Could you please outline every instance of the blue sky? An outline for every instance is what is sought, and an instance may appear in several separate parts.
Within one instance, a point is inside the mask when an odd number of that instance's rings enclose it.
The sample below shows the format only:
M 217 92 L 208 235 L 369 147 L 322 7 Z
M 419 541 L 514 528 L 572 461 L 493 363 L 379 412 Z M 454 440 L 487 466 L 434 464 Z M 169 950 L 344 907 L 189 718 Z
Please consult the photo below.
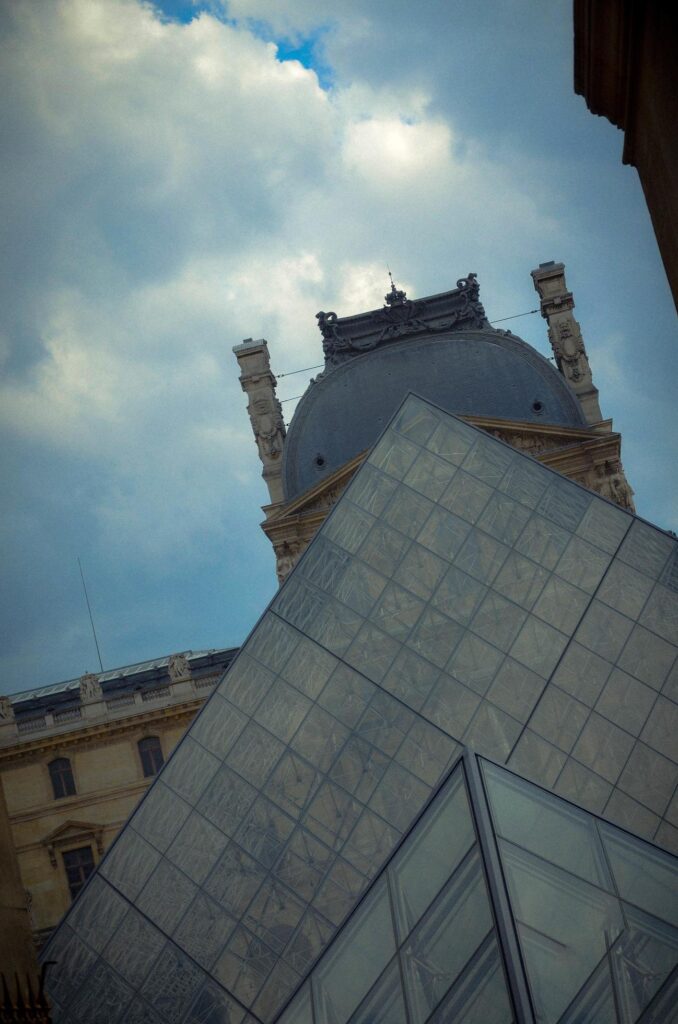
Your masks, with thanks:
M 76 676 L 98 667 L 76 561 L 82 559 L 106 668 L 176 651 L 240 644 L 275 589 L 273 554 L 258 526 L 266 497 L 231 348 L 245 337 L 268 337 L 276 372 L 314 365 L 322 355 L 314 314 L 329 307 L 344 315 L 379 305 L 387 287 L 386 264 L 413 297 L 444 290 L 469 271 L 477 271 L 490 320 L 535 308 L 530 269 L 549 258 L 565 261 L 603 410 L 623 435 L 623 459 L 640 515 L 676 530 L 675 313 L 635 169 L 621 166 L 622 135 L 573 94 L 570 4 L 494 0 L 481 20 L 474 5 L 434 0 L 418 7 L 394 0 L 385 13 L 367 0 L 243 0 L 144 4 L 131 0 L 21 0 L 5 7 L 0 22 L 3 146 L 0 197 L 5 230 L 0 321 L 3 588 L 0 690 L 11 692 Z M 512 329 L 548 355 L 545 325 L 538 315 L 511 322 Z M 280 398 L 301 394 L 309 374 L 280 379 Z

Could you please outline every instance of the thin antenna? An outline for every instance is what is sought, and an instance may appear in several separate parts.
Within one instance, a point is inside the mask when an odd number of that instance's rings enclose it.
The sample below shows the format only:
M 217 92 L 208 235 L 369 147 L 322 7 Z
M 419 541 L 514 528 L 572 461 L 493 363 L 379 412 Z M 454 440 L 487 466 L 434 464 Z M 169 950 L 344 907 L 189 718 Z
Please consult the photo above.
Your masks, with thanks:
M 80 559 L 78 555 L 77 560 L 79 568 L 85 597 L 91 625 L 93 635 L 100 666 L 100 672 L 104 672 L 100 651 L 96 634 L 93 618 L 83 571 Z

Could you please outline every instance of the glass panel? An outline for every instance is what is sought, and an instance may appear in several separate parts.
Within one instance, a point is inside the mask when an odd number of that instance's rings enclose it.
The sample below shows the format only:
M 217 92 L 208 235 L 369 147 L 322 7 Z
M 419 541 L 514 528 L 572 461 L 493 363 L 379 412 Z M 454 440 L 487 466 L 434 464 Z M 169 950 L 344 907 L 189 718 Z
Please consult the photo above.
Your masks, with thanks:
M 383 688 L 417 711 L 421 707 L 436 681 L 439 674 L 435 665 L 418 657 L 411 651 L 403 650 L 398 655 L 382 682 Z M 438 614 L 430 610 L 424 617 L 420 625 L 418 646 L 424 646 L 429 654 L 433 653 L 434 664 L 444 663 L 447 659 L 447 647 L 454 646 L 457 629 L 461 634 L 461 628 L 440 614 L 438 623 L 433 617 Z M 434 652 L 425 644 L 424 639 L 429 633 L 433 633 Z M 443 629 L 446 623 L 450 629 Z
M 100 960 L 88 978 L 87 985 L 80 993 L 71 1008 L 72 1019 L 90 1024 L 117 1024 L 124 1012 L 132 997 L 132 990 L 109 968 Z
M 305 638 L 298 646 L 283 670 L 282 675 L 286 680 L 307 696 L 313 699 L 318 697 L 337 664 L 337 660 L 325 650 Z
M 142 985 L 165 942 L 165 936 L 145 918 L 135 910 L 130 908 L 124 919 L 112 936 L 103 953 L 104 959 L 131 985 L 136 988 Z
M 655 689 L 659 691 L 676 657 L 676 648 L 642 627 L 637 625 L 633 629 L 618 661 L 619 665 L 625 670 Z
M 292 751 L 288 751 L 283 756 L 274 771 L 266 787 L 266 792 L 275 803 L 293 817 L 298 818 L 301 812 L 307 808 L 321 783 L 323 776 L 318 770 Z
M 160 859 L 160 855 L 129 826 L 118 838 L 116 842 L 99 868 L 102 875 L 107 879 L 121 892 L 130 899 L 135 900 Z
M 355 905 L 357 900 L 367 884 L 367 879 L 350 865 L 341 859 L 337 858 L 320 889 L 313 902 L 314 908 L 326 919 L 330 921 L 335 925 L 340 925 L 348 913 Z
M 636 619 L 640 613 L 653 586 L 652 580 L 643 574 L 619 561 L 615 560 L 611 564 L 599 589 L 597 595 L 598 599 L 609 605 L 627 616 Z
M 526 721 L 531 713 L 544 687 L 544 680 L 523 666 L 507 657 L 501 665 L 487 694 L 487 698 L 493 703 L 512 716 L 522 722 Z
M 353 917 L 349 925 L 316 970 L 313 980 L 318 1024 L 334 1024 L 338 1021 L 346 1021 L 362 999 L 395 951 L 388 895 L 386 885 L 382 881 Z
M 242 913 L 261 883 L 265 875 L 264 869 L 251 857 L 233 843 L 230 843 L 208 878 L 204 888 L 210 895 L 228 911 L 238 916 Z
M 673 549 L 674 541 L 665 534 L 660 532 L 651 526 L 638 520 L 632 520 L 632 525 L 620 549 L 618 557 L 625 563 L 655 579 L 659 577 Z
M 610 503 L 594 498 L 577 530 L 577 534 L 609 554 L 614 554 L 633 520 L 629 514 L 623 512 Z
M 622 898 L 678 927 L 678 897 L 676 859 L 652 847 L 607 825 L 601 824 L 601 833 L 617 886 Z
M 245 653 L 241 652 L 226 674 L 218 689 L 221 694 L 246 714 L 252 714 L 272 684 L 274 678 L 273 674 Z
M 294 827 L 294 821 L 272 803 L 261 796 L 256 801 L 244 819 L 236 835 L 239 844 L 265 867 L 271 867 L 277 859 Z
M 197 810 L 227 835 L 233 835 L 244 815 L 256 797 L 256 790 L 226 766 L 222 766 L 203 795 L 197 806 Z
M 405 486 L 401 486 L 392 499 L 384 515 L 385 520 L 390 526 L 411 538 L 415 538 L 425 523 L 434 506 L 429 500 Z
M 478 521 L 479 527 L 497 539 L 508 544 L 514 544 L 529 518 L 529 510 L 510 498 L 497 492 L 494 492 Z
M 451 561 L 471 529 L 470 525 L 458 517 L 437 506 L 433 510 L 417 539 L 423 545 L 447 561 Z
M 171 1024 L 180 1024 L 188 1007 L 193 1000 L 205 976 L 202 971 L 175 947 L 173 943 L 168 942 L 159 957 L 141 991 L 151 1005 Z
M 194 881 L 201 885 L 223 851 L 228 841 L 226 836 L 199 814 L 194 812 L 190 816 L 168 850 L 167 855 L 170 860 Z
M 632 907 L 625 906 L 624 911 L 627 918 L 628 926 L 613 948 L 610 956 L 615 987 L 622 1018 L 626 1021 L 636 1021 L 678 963 L 678 930 L 669 927 Z
M 248 782 L 257 787 L 262 786 L 285 748 L 283 744 L 269 732 L 255 723 L 251 721 L 241 735 L 227 758 L 228 765 Z
M 538 512 L 542 515 L 570 531 L 574 531 L 581 522 L 588 507 L 592 500 L 591 495 L 580 488 L 574 486 L 570 483 L 553 476 L 546 491 L 542 497 L 537 507 Z
M 349 739 L 332 767 L 330 774 L 332 779 L 363 803 L 368 801 L 382 777 L 389 763 L 389 759 L 376 748 L 357 736 Z
M 492 918 L 479 857 L 475 852 L 468 857 L 439 898 L 437 904 L 412 934 L 402 953 L 402 960 L 409 1006 L 414 1024 L 422 1024 L 444 995 L 465 964 L 480 945 L 492 927 Z
M 436 894 L 449 878 L 475 841 L 475 836 L 462 770 L 460 766 L 417 828 L 411 838 L 389 868 L 399 940 L 404 941 Z
M 492 936 L 486 941 L 455 984 L 439 1008 L 429 1020 L 429 1024 L 511 1024 L 513 1017 L 501 960 L 496 941 Z
M 565 549 L 570 538 L 567 532 L 550 521 L 535 515 L 526 526 L 516 545 L 518 551 L 547 569 L 554 569 Z
M 438 501 L 443 492 L 453 477 L 456 471 L 453 466 L 429 452 L 423 451 L 417 457 L 406 476 L 405 481 L 410 487 L 434 501 Z
M 251 1006 L 276 962 L 276 956 L 265 943 L 240 926 L 230 940 L 226 948 L 214 967 L 213 972 L 219 982 L 247 1006 Z
M 577 631 L 576 636 L 577 641 L 590 650 L 613 663 L 620 653 L 631 631 L 633 624 L 630 620 L 599 602 L 593 601 L 586 613 Z
M 496 830 L 502 836 L 532 851 L 588 881 L 612 890 L 612 885 L 593 820 L 589 815 L 497 767 L 486 762 L 481 762 Z
M 614 669 L 609 678 L 596 706 L 598 712 L 632 734 L 638 736 L 656 699 L 656 692 L 619 669 Z
M 595 547 L 574 536 L 569 542 L 565 551 L 560 559 L 556 568 L 556 573 L 564 579 L 589 594 L 593 594 L 608 566 L 610 558 Z
M 547 583 L 533 609 L 535 615 L 562 631 L 570 635 L 574 632 L 589 601 L 589 596 L 577 588 L 561 580 L 557 576 L 553 576 Z
M 369 462 L 394 477 L 402 479 L 411 465 L 419 451 L 418 447 L 392 431 L 388 430 L 379 442 L 370 457 Z
M 531 729 L 564 751 L 570 752 L 576 741 L 589 715 L 588 708 L 552 684 L 546 688 L 530 720 Z
M 142 891 L 137 902 L 138 908 L 166 933 L 171 934 L 191 902 L 197 890 L 196 886 L 189 878 L 167 861 L 162 859 Z
M 481 582 L 491 584 L 505 560 L 509 552 L 507 547 L 481 531 L 474 529 L 468 536 L 455 560 L 455 564 L 462 570 Z
M 257 722 L 284 742 L 288 742 L 294 734 L 312 705 L 310 701 L 300 694 L 297 690 L 278 679 L 273 685 L 254 716 Z
M 624 925 L 618 902 L 615 898 L 501 839 L 500 850 L 507 878 L 511 902 L 539 1020 L 547 1024 L 555 1024 L 588 977 L 594 965 L 600 961 L 622 930 Z
M 526 618 L 526 613 L 516 605 L 497 594 L 491 591 L 485 598 L 474 618 L 471 625 L 473 632 L 490 641 L 501 650 L 507 652 L 510 648 Z
M 346 726 L 352 729 L 356 725 L 366 708 L 375 692 L 375 686 L 361 675 L 344 665 L 340 664 L 331 678 L 331 685 L 327 686 L 320 697 L 318 703 Z
M 678 782 L 678 766 L 642 743 L 637 743 L 632 752 L 619 780 L 618 784 L 621 789 L 659 814 L 664 814 Z
M 174 933 L 175 940 L 185 951 L 205 969 L 210 969 L 233 932 L 236 924 L 236 920 L 202 892 L 199 892 Z
M 381 818 L 365 808 L 342 851 L 345 858 L 366 877 L 371 877 L 377 872 L 400 838 L 400 833 Z
M 327 866 L 331 861 L 333 856 L 330 850 L 303 828 L 297 828 L 274 869 L 276 875 L 295 892 L 308 902 L 312 900 Z
M 430 794 L 430 788 L 397 764 L 392 763 L 388 769 L 370 801 L 371 808 L 397 829 L 403 831 L 407 828 Z
M 191 732 L 192 737 L 199 741 L 208 751 L 220 759 L 224 758 L 247 723 L 247 718 L 233 705 L 217 693 L 200 714 L 197 718 Z
M 594 712 L 587 721 L 573 750 L 573 757 L 612 783 L 616 782 L 634 744 L 633 737 Z
M 127 911 L 128 903 L 109 885 L 100 877 L 95 875 L 88 888 L 88 900 L 78 900 L 69 918 L 69 925 L 94 949 L 100 953 L 111 934 L 117 927 Z M 102 919 L 108 923 L 108 930 L 102 931 L 100 925 Z
M 323 529 L 324 536 L 351 553 L 357 553 L 366 535 L 375 521 L 373 517 L 347 500 L 342 506 L 334 510 Z
M 460 740 L 482 699 L 478 695 L 456 680 L 442 673 L 424 708 L 424 712 L 428 718 L 454 738 Z
M 304 904 L 293 895 L 287 887 L 270 877 L 263 885 L 250 905 L 243 919 L 244 924 L 265 942 L 268 947 L 277 953 L 281 953 L 292 937 L 305 909 Z
M 395 959 L 384 972 L 379 980 L 358 1009 L 350 1019 L 350 1024 L 407 1024 L 407 1020 L 398 964 Z
M 372 514 L 377 516 L 381 515 L 390 498 L 397 488 L 397 481 L 392 478 L 381 473 L 368 463 L 353 480 L 346 494 L 350 500 Z
M 208 981 L 201 991 L 184 1023 L 185 1024 L 241 1024 L 246 1012 L 218 986 Z
M 522 727 L 521 723 L 488 702 L 482 702 L 463 738 L 465 743 L 479 753 L 503 762 L 507 759 L 520 734 Z
M 451 657 L 446 670 L 461 682 L 479 694 L 483 695 L 487 692 L 499 666 L 503 660 L 503 656 L 501 652 L 486 642 L 471 634 L 464 637 Z
M 301 638 L 297 632 L 273 614 L 268 613 L 261 621 L 249 640 L 246 649 L 248 653 L 252 655 L 262 664 L 276 673 L 281 671 Z
M 468 625 L 487 590 L 487 588 L 471 577 L 452 566 L 448 571 L 433 598 L 433 604 L 443 612 L 462 625 Z
M 395 573 L 395 579 L 424 600 L 428 599 L 439 583 L 448 567 L 448 563 L 418 543 L 413 543 Z
M 289 1007 L 281 1016 L 279 1024 L 314 1024 L 311 1002 L 311 991 L 310 984 L 307 984 L 295 998 Z
M 186 736 L 175 751 L 164 769 L 162 774 L 163 782 L 190 803 L 195 803 L 207 786 L 219 767 L 219 761 L 189 736 Z
M 328 945 L 335 931 L 334 927 L 318 914 L 310 909 L 305 915 L 293 938 L 285 950 L 284 959 L 298 973 L 303 974 L 308 971 L 320 952 Z
M 510 650 L 512 657 L 545 678 L 552 673 L 567 643 L 567 637 L 558 631 L 542 622 L 533 616 L 529 616 Z
M 445 508 L 471 523 L 475 523 L 485 507 L 492 493 L 492 489 L 478 479 L 460 469 L 455 475 L 439 502 Z
M 656 701 L 641 735 L 642 739 L 648 744 L 675 762 L 678 762 L 678 707 L 675 703 L 660 696 Z

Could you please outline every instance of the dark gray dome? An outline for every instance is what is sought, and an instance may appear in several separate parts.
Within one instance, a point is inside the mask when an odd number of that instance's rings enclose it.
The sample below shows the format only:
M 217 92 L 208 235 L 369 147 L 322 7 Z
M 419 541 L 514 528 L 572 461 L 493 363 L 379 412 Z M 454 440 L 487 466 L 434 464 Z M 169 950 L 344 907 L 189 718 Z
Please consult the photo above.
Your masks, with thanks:
M 289 428 L 284 449 L 283 479 L 287 501 L 299 495 L 373 444 L 407 394 L 412 391 L 454 413 L 585 428 L 586 422 L 580 404 L 559 372 L 543 357 L 518 337 L 491 330 L 463 331 L 400 341 L 357 355 L 326 373 L 310 387 L 299 402 Z

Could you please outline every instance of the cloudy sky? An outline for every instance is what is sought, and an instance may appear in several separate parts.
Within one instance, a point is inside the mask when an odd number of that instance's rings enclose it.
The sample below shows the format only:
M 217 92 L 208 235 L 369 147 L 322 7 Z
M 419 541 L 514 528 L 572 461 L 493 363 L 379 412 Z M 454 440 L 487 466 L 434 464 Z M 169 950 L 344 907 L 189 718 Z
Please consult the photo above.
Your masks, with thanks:
M 623 458 L 641 515 L 675 530 L 675 314 L 636 172 L 620 163 L 622 135 L 573 95 L 570 3 L 538 0 L 489 0 L 483 6 L 457 0 L 390 0 L 234 0 L 194 4 L 181 0 L 5 0 L 0 9 L 0 89 L 3 135 L 0 204 L 4 233 L 0 282 L 0 422 L 2 429 L 2 624 L 0 691 L 12 692 L 69 678 L 98 667 L 76 562 L 82 559 L 106 669 L 179 650 L 238 645 L 275 591 L 273 555 L 258 525 L 266 497 L 231 348 L 246 336 L 267 337 L 278 373 L 316 364 L 322 355 L 314 314 L 329 307 L 344 315 L 379 305 L 386 289 L 386 264 L 412 297 L 446 290 L 468 271 L 477 271 L 490 320 L 531 310 L 537 303 L 529 271 L 547 259 L 564 260 L 604 411 L 623 433 Z M 547 354 L 545 324 L 535 314 L 511 323 L 516 332 Z M 299 396 L 309 374 L 280 379 L 280 398 Z

